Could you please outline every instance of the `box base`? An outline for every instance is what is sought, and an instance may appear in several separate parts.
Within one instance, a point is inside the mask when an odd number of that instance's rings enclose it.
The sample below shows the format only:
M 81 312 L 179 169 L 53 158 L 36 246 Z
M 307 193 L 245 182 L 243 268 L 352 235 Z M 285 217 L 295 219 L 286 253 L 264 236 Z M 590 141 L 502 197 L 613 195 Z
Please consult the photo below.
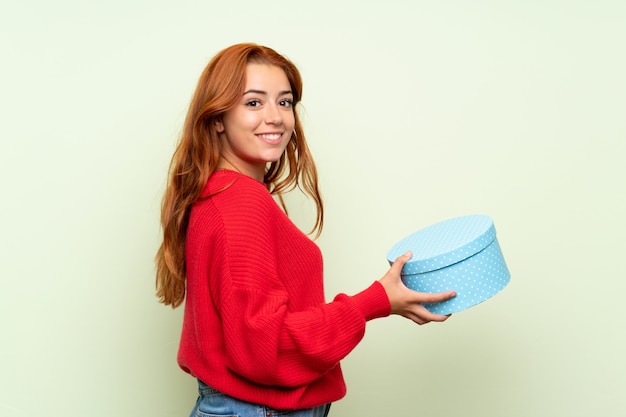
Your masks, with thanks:
M 407 287 L 420 292 L 437 293 L 452 290 L 456 291 L 457 296 L 453 299 L 438 303 L 425 303 L 424 306 L 430 311 L 437 314 L 446 315 L 458 312 L 476 305 L 490 298 L 502 290 L 509 283 L 510 275 L 497 240 L 496 238 L 487 248 L 462 261 L 441 269 L 424 273 L 412 275 L 403 275 L 402 280 Z

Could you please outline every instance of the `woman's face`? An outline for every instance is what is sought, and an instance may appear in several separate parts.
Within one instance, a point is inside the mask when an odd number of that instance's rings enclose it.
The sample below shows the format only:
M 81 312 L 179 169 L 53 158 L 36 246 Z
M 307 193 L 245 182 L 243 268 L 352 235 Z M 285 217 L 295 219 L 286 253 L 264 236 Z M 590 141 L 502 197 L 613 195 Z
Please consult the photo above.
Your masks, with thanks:
M 265 171 L 266 163 L 278 160 L 282 154 L 292 135 L 295 123 L 293 104 L 293 93 L 286 75 L 280 67 L 272 65 L 249 63 L 246 70 L 246 85 L 240 101 L 231 109 L 224 114 L 222 121 L 217 123 L 217 129 L 223 141 L 222 165 L 232 168 L 257 179 L 262 181 Z

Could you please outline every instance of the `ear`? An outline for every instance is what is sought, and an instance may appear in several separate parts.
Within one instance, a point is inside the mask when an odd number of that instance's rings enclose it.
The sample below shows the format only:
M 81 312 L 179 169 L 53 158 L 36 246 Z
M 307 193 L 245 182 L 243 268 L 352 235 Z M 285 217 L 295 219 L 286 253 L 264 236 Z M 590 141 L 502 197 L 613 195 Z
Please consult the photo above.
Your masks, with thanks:
M 218 119 L 214 121 L 215 125 L 215 126 L 218 133 L 223 133 L 225 129 L 224 130 L 224 125 L 221 118 Z

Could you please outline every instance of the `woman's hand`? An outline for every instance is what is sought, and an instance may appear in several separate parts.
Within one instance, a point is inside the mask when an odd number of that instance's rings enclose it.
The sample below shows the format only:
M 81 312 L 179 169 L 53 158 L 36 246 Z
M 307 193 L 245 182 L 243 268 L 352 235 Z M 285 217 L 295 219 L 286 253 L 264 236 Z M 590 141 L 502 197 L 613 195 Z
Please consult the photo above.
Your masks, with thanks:
M 408 252 L 397 258 L 389 270 L 379 281 L 383 286 L 389 299 L 391 306 L 391 314 L 400 315 L 411 320 L 420 325 L 425 324 L 432 321 L 441 322 L 445 321 L 449 316 L 445 316 L 432 313 L 423 306 L 422 303 L 431 303 L 444 301 L 453 298 L 457 294 L 453 291 L 449 291 L 441 293 L 423 293 L 411 290 L 404 285 L 400 277 L 402 268 L 411 257 L 412 253 Z

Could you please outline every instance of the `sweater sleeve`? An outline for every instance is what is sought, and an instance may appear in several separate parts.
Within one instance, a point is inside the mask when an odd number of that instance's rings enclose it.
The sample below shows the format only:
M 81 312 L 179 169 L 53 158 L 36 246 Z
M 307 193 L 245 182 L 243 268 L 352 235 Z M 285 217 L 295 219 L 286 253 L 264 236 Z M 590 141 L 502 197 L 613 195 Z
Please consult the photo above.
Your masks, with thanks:
M 375 282 L 354 297 L 339 293 L 330 304 L 322 301 L 302 310 L 292 308 L 294 295 L 286 288 L 288 280 L 308 280 L 306 276 L 286 276 L 279 274 L 279 245 L 285 243 L 277 241 L 276 219 L 278 208 L 269 195 L 265 195 L 258 189 L 246 190 L 245 202 L 239 201 L 233 206 L 224 205 L 219 211 L 224 225 L 219 243 L 213 247 L 209 272 L 212 296 L 222 320 L 227 366 L 234 373 L 261 384 L 290 387 L 310 383 L 336 366 L 363 338 L 366 321 L 391 314 L 389 301 L 381 283 Z

